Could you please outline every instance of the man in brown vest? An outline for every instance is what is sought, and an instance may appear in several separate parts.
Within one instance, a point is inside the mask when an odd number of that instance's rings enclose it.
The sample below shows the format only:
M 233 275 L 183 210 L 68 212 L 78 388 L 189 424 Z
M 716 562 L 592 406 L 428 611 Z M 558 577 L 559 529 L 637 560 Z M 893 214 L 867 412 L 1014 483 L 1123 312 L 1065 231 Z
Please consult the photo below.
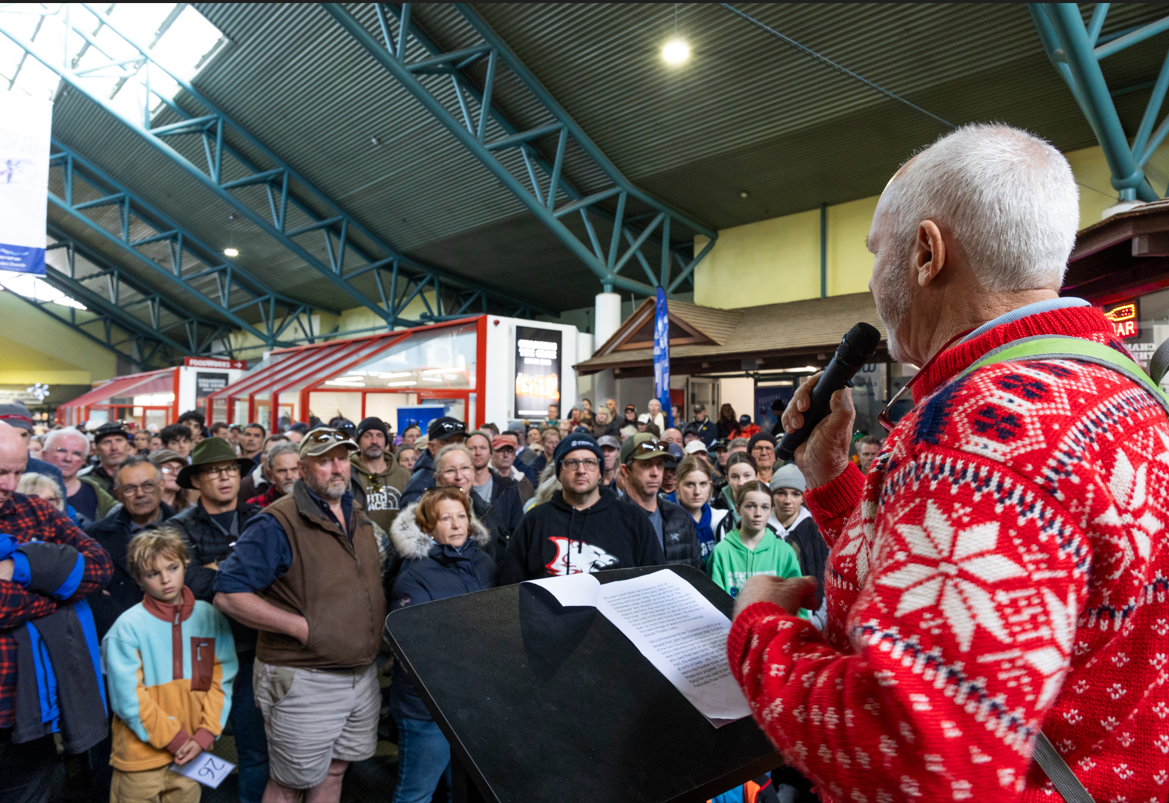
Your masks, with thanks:
M 349 454 L 359 446 L 337 429 L 319 428 L 308 433 L 300 443 L 300 478 L 291 492 L 270 505 L 248 524 L 215 581 L 215 605 L 225 614 L 259 631 L 255 665 L 255 697 L 267 725 L 271 776 L 264 794 L 265 803 L 294 802 L 303 789 L 306 803 L 323 803 L 340 800 L 342 779 L 350 762 L 372 758 L 376 748 L 380 693 L 375 663 L 387 610 L 379 569 L 380 559 L 372 525 L 349 491 L 350 473 Z

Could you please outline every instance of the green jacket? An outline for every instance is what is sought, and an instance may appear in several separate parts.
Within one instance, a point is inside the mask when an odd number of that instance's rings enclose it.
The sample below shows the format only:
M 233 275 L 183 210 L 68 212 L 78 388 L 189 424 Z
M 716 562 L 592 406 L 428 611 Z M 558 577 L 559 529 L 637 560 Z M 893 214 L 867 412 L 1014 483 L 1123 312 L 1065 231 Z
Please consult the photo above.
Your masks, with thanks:
M 94 489 L 98 500 L 96 521 L 103 518 L 118 504 L 118 500 L 113 496 L 99 478 L 87 474 L 77 477 L 80 481 L 89 485 Z
M 801 577 L 801 571 L 798 559 L 793 549 L 768 529 L 754 550 L 748 550 L 740 539 L 739 530 L 735 529 L 714 547 L 707 569 L 714 582 L 732 596 L 736 596 L 749 577 L 756 575 L 767 575 L 789 578 Z

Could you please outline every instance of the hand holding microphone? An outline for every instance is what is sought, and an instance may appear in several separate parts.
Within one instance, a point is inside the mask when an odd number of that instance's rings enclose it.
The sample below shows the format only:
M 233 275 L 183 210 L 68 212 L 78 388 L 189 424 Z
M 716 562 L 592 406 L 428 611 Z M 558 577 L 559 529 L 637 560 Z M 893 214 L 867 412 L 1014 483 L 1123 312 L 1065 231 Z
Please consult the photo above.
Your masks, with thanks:
M 777 456 L 782 460 L 795 459 L 810 487 L 819 487 L 838 477 L 847 467 L 855 417 L 851 394 L 847 384 L 859 369 L 873 357 L 880 340 L 880 332 L 867 323 L 858 323 L 845 336 L 825 371 L 813 375 L 798 388 L 782 417 L 785 434 L 777 450 Z

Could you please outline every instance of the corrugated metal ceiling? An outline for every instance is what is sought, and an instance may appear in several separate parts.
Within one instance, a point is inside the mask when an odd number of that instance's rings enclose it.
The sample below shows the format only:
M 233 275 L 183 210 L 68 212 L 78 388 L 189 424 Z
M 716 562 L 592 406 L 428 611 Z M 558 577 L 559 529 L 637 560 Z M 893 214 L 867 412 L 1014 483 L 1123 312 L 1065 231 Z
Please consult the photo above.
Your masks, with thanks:
M 677 30 L 691 42 L 693 59 L 681 70 L 666 69 L 658 50 L 675 25 L 672 4 L 498 4 L 474 6 L 629 179 L 708 225 L 722 228 L 875 194 L 900 162 L 944 131 L 942 125 L 796 52 L 715 4 L 679 4 Z M 195 4 L 233 43 L 195 81 L 202 92 L 391 246 L 454 272 L 560 309 L 588 306 L 599 287 L 592 275 L 315 4 Z M 994 119 L 1030 128 L 1066 151 L 1096 144 L 1076 105 L 1045 57 L 1024 6 L 1001 4 L 754 4 L 738 6 L 774 28 L 956 124 Z M 80 93 L 66 93 L 54 109 L 54 134 L 216 248 L 232 239 L 241 252 L 238 263 L 280 292 L 338 310 L 355 305 L 307 265 L 245 220 L 228 225 L 229 207 Z M 1128 86 L 1154 78 L 1169 38 L 1163 35 L 1104 63 L 1112 87 Z M 466 47 L 478 40 L 456 10 L 448 4 L 422 4 L 413 8 L 415 21 L 444 48 Z M 549 122 L 542 108 L 507 70 L 494 89 L 501 108 L 521 130 Z M 605 185 L 605 179 L 578 153 L 569 153 L 564 176 L 585 194 Z M 1155 4 L 1113 5 L 1106 34 L 1164 14 Z M 1135 126 L 1148 92 L 1136 91 L 1117 99 L 1125 125 Z M 194 161 L 203 159 L 198 142 L 169 140 Z M 373 30 L 371 5 L 348 4 L 348 9 Z M 242 152 L 264 162 L 244 142 L 232 141 Z M 323 260 L 323 242 L 304 241 Z M 138 264 L 127 266 L 163 290 Z M 181 93 L 177 100 L 198 114 L 197 106 Z M 88 239 L 122 265 L 126 259 Z

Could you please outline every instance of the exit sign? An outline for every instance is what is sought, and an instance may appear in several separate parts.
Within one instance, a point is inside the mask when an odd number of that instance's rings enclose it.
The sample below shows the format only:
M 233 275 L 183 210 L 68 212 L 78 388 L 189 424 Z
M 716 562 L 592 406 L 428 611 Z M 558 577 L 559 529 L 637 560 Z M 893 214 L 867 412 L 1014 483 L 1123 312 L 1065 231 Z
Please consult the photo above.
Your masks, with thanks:
M 1111 321 L 1115 334 L 1121 338 L 1129 338 L 1136 337 L 1139 333 L 1137 303 L 1135 300 L 1116 305 L 1104 311 L 1105 316 Z

